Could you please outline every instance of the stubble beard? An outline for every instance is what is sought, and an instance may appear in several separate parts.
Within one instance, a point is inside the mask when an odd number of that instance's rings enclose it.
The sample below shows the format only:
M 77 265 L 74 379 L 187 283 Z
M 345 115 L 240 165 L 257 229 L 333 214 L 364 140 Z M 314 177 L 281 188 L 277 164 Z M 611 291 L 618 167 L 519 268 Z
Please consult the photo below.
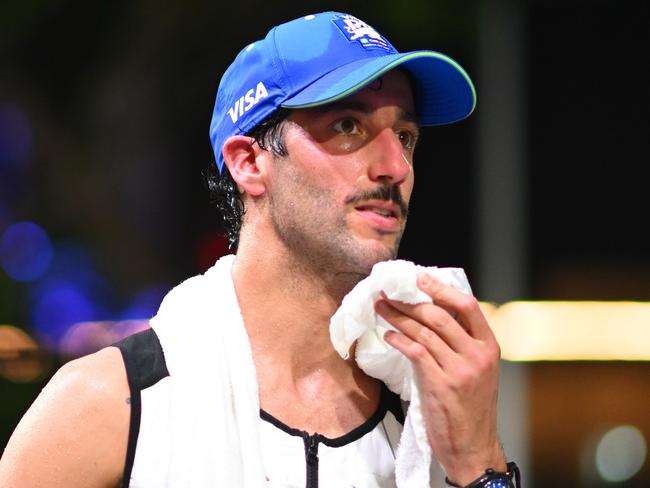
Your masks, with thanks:
M 277 234 L 294 261 L 303 271 L 324 277 L 338 278 L 354 284 L 369 275 L 375 263 L 396 258 L 404 226 L 396 236 L 392 246 L 381 243 L 379 239 L 362 239 L 354 236 L 348 226 L 344 207 L 338 208 L 336 216 L 332 216 L 334 199 L 329 189 L 308 187 L 299 183 L 290 187 L 299 190 L 290 194 L 285 191 L 269 200 L 272 223 Z

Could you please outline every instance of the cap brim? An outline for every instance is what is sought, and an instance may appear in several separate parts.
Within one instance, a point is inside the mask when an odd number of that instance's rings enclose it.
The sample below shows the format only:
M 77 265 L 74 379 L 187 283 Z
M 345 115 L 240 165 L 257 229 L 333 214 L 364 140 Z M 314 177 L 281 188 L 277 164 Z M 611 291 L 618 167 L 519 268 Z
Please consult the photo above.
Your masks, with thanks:
M 436 51 L 415 51 L 359 60 L 334 69 L 286 100 L 281 105 L 286 108 L 307 108 L 332 103 L 350 95 L 385 73 L 399 66 L 403 67 L 411 73 L 415 84 L 414 91 L 417 115 L 421 125 L 435 125 L 451 123 L 464 119 L 472 113 L 476 104 L 476 92 L 470 78 L 461 66 L 452 59 Z

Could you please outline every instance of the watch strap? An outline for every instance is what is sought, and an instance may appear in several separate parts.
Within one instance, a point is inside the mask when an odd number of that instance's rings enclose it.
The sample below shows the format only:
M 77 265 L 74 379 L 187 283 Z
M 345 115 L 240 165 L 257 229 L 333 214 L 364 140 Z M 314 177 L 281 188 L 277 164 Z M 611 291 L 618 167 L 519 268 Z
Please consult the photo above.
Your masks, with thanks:
M 511 461 L 507 463 L 507 470 L 504 472 L 498 472 L 491 468 L 489 468 L 478 478 L 469 484 L 463 487 L 460 485 L 454 483 L 447 478 L 445 480 L 448 487 L 459 488 L 521 488 L 520 472 L 516 463 Z

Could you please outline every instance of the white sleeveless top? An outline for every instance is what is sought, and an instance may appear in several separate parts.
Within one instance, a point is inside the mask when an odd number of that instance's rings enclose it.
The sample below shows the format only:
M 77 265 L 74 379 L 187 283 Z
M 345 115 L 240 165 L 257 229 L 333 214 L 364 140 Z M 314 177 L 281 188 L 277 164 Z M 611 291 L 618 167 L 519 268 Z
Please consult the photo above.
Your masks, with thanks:
M 266 483 L 269 488 L 314 488 L 318 487 L 355 488 L 394 488 L 395 452 L 401 433 L 404 416 L 399 398 L 383 386 L 378 408 L 374 414 L 361 425 L 345 435 L 333 439 L 317 434 L 311 435 L 286 425 L 264 411 L 260 411 L 260 434 Z M 122 352 L 131 392 L 131 418 L 127 455 L 122 486 L 134 488 L 156 488 L 139 468 L 141 464 L 150 465 L 151 456 L 156 457 L 157 449 L 166 439 L 161 438 L 159 426 L 162 419 L 167 419 L 170 379 L 160 342 L 152 328 L 124 339 L 115 345 Z

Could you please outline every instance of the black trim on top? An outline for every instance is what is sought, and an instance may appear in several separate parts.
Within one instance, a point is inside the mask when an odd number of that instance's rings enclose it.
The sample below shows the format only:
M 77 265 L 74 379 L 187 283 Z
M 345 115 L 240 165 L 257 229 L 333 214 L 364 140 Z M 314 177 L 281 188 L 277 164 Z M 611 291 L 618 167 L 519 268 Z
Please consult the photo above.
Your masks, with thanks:
M 390 411 L 400 423 L 404 424 L 404 417 L 399 396 L 393 393 L 382 382 L 379 404 L 372 416 L 351 431 L 337 438 L 329 438 L 321 434 L 315 433 L 311 435 L 305 431 L 290 427 L 264 410 L 260 408 L 260 417 L 290 435 L 302 438 L 305 446 L 306 474 L 306 488 L 318 488 L 318 470 L 319 466 L 318 451 L 318 446 L 320 442 L 331 447 L 341 447 L 357 440 L 373 430 L 385 417 L 386 413 Z M 393 449 L 387 436 L 391 453 Z
M 331 447 L 340 447 L 355 441 L 372 431 L 381 421 L 389 410 L 402 425 L 404 422 L 404 415 L 402 411 L 399 397 L 393 393 L 382 383 L 379 404 L 375 412 L 363 423 L 349 432 L 337 438 L 329 438 L 320 434 L 315 434 L 320 442 Z M 293 428 L 284 423 L 261 408 L 260 413 L 260 417 L 264 420 L 272 424 L 290 435 L 305 438 L 310 436 L 307 432 Z
M 130 416 L 129 434 L 123 479 L 121 484 L 122 488 L 128 488 L 132 471 L 140 426 L 141 414 L 141 391 L 155 384 L 169 375 L 166 365 L 163 351 L 156 333 L 151 328 L 132 335 L 112 345 L 119 349 L 122 355 L 125 366 L 130 392 L 131 411 Z

